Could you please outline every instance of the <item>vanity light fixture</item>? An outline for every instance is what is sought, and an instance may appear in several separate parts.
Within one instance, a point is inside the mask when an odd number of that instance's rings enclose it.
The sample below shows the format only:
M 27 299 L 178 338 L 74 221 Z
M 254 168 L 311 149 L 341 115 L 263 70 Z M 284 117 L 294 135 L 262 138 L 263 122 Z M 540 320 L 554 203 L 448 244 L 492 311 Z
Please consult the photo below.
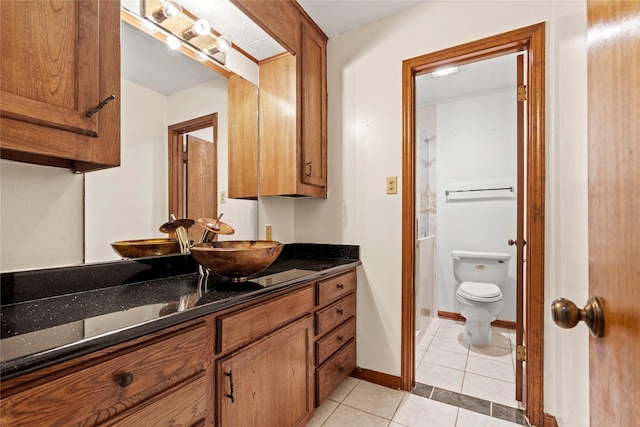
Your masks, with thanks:
M 448 67 L 446 68 L 440 69 L 433 72 L 431 74 L 432 77 L 440 77 L 456 73 L 459 71 L 459 67 Z
M 175 0 L 142 0 L 142 22 L 145 28 L 149 25 L 154 27 L 163 34 L 166 42 L 171 49 L 178 49 L 185 48 L 190 50 L 195 58 L 202 62 L 213 61 L 224 65 L 226 57 L 225 53 L 231 48 L 232 44 L 228 38 L 219 34 L 212 29 L 208 21 L 200 18 L 183 8 Z

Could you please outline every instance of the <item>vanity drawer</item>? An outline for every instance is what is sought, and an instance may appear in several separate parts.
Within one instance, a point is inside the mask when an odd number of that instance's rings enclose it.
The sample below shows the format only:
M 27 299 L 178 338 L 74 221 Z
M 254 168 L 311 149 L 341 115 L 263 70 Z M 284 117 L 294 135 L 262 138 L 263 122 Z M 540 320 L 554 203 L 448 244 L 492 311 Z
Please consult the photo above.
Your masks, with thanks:
M 356 291 L 356 273 L 354 269 L 352 271 L 317 283 L 317 292 L 316 303 L 319 307 L 343 297 L 348 294 Z
M 318 406 L 324 402 L 336 388 L 356 367 L 356 340 L 354 338 L 330 358 L 316 370 L 316 396 L 317 400 L 316 405 Z
M 166 336 L 162 336 L 146 345 L 137 346 L 128 352 L 11 396 L 2 400 L 2 426 L 46 426 L 79 425 L 92 426 L 132 407 L 139 403 L 204 370 L 207 359 L 206 345 L 207 341 L 206 327 L 202 323 L 190 330 L 185 330 Z
M 205 426 L 208 405 L 207 396 L 207 378 L 204 372 L 185 383 L 171 389 L 161 395 L 118 416 L 108 420 L 105 424 L 100 424 L 100 427 L 129 427 L 152 426 L 156 427 L 165 426 L 184 426 L 194 427 Z
M 312 311 L 313 307 L 313 287 L 310 285 L 302 289 L 284 296 L 273 299 L 227 315 L 220 316 L 217 320 L 217 351 L 223 354 L 247 344 Z
M 328 332 L 346 320 L 355 315 L 356 309 L 356 299 L 355 294 L 351 294 L 324 308 L 317 311 L 315 320 L 316 332 L 316 336 L 321 336 Z
M 315 350 L 316 364 L 320 365 L 337 350 L 350 340 L 356 336 L 356 322 L 355 317 L 351 317 L 351 318 L 322 338 L 317 341 L 315 345 Z

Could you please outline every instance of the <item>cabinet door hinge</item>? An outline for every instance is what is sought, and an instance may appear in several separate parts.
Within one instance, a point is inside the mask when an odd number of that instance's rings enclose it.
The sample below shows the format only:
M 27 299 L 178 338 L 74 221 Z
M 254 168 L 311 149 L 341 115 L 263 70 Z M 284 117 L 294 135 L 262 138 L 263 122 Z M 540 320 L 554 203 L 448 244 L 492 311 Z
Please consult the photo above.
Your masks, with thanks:
M 526 361 L 526 347 L 523 345 L 518 345 L 516 349 L 516 357 L 517 361 L 524 362 Z
M 527 100 L 527 86 L 525 85 L 519 85 L 517 89 L 517 99 L 519 102 Z
M 187 163 L 188 159 L 188 153 L 187 151 L 183 151 L 182 156 L 183 163 Z

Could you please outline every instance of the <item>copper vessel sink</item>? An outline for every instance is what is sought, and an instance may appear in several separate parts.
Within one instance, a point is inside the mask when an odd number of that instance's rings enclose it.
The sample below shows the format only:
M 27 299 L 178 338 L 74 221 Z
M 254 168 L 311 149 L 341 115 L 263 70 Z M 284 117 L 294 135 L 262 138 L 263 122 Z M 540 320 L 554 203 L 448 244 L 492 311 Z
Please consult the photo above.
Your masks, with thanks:
M 204 267 L 217 274 L 229 277 L 234 282 L 246 281 L 247 276 L 255 274 L 263 270 L 272 264 L 279 255 L 283 248 L 281 243 L 273 241 L 257 241 L 246 240 L 242 241 L 222 241 L 196 244 L 189 249 L 194 259 Z
M 163 238 L 150 238 L 152 239 L 129 240 L 113 242 L 111 245 L 115 252 L 123 258 L 136 258 L 174 254 L 180 253 L 180 245 L 177 239 Z

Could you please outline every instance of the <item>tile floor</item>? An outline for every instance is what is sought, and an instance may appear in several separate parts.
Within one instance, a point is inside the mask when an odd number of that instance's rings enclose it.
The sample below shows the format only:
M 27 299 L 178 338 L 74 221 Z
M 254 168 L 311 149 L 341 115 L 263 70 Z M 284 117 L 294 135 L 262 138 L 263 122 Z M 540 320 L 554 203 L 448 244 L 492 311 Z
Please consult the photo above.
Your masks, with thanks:
M 517 409 L 517 402 L 513 397 L 515 388 L 514 347 L 515 334 L 506 329 L 494 328 L 491 346 L 483 348 L 468 347 L 462 339 L 463 322 L 435 318 L 424 338 L 416 348 L 416 374 L 417 386 L 413 393 L 403 392 L 349 377 L 339 386 L 326 402 L 319 407 L 306 427 L 356 427 L 360 426 L 411 427 L 429 426 L 434 427 L 513 427 L 527 425 L 522 412 Z

